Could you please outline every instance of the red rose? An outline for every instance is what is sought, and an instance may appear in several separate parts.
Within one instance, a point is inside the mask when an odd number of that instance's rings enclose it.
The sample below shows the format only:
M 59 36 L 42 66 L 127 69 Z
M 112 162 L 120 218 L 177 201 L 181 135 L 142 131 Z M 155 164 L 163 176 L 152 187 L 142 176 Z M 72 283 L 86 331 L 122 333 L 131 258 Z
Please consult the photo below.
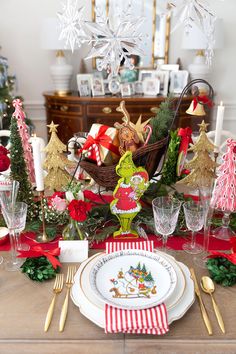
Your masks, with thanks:
M 57 192 L 54 192 L 53 195 L 47 198 L 47 202 L 48 206 L 53 206 L 53 201 L 55 197 L 58 197 L 62 199 L 65 199 L 65 192 L 60 192 L 61 191 Z
M 88 211 L 92 210 L 91 209 L 91 204 L 87 202 L 85 202 L 81 200 L 76 200 L 74 199 L 69 203 L 68 208 L 71 219 L 72 218 L 77 221 L 82 222 L 86 220 Z

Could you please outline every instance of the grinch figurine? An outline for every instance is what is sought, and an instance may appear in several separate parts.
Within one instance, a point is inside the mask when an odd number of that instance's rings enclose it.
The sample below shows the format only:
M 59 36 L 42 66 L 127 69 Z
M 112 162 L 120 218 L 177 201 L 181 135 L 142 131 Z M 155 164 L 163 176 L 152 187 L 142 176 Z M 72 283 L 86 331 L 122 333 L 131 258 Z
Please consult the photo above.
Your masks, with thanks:
M 110 205 L 111 212 L 118 218 L 121 226 L 118 231 L 114 232 L 113 237 L 123 237 L 128 238 L 139 237 L 136 231 L 131 229 L 131 225 L 132 221 L 141 209 L 141 205 L 139 202 L 139 200 L 145 191 L 148 187 L 149 183 L 149 177 L 147 172 L 144 168 L 135 166 L 132 159 L 132 153 L 128 150 L 121 158 L 116 168 L 116 173 L 121 177 L 118 182 L 113 194 L 114 198 Z

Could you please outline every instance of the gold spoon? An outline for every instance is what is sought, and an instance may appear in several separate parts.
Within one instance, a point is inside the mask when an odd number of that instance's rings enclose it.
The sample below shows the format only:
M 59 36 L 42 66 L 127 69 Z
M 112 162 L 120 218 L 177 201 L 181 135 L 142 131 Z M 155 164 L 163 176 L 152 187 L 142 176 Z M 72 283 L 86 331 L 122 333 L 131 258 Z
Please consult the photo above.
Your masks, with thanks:
M 218 322 L 219 325 L 223 333 L 225 333 L 225 328 L 223 320 L 220 312 L 218 306 L 213 297 L 213 292 L 215 291 L 215 287 L 213 282 L 211 278 L 207 276 L 203 276 L 201 279 L 201 287 L 204 292 L 209 294 L 211 297 L 212 302 L 213 306 Z

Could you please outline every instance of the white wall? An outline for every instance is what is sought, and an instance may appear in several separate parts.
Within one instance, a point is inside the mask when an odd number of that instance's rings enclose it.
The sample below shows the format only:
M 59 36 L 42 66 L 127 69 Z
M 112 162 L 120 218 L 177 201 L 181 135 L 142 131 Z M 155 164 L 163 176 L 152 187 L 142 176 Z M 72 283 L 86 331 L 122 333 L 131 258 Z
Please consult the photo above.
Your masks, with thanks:
M 35 122 L 38 135 L 46 136 L 44 102 L 42 92 L 53 89 L 49 71 L 49 67 L 53 63 L 55 53 L 40 49 L 40 30 L 41 22 L 44 17 L 54 16 L 61 8 L 62 0 L 0 0 L 0 44 L 2 47 L 1 54 L 7 57 L 9 61 L 10 72 L 16 74 L 18 82 L 17 93 L 23 96 L 25 100 L 25 105 L 28 116 Z M 216 99 L 216 103 L 223 100 L 226 105 L 224 128 L 236 132 L 235 116 L 236 112 L 235 81 L 236 81 L 235 68 L 236 46 L 235 26 L 236 0 L 209 0 L 213 9 L 219 17 L 223 18 L 225 31 L 225 44 L 224 49 L 215 53 L 213 68 L 212 82 L 217 94 Z M 192 62 L 194 53 L 189 52 L 181 49 L 181 41 L 182 29 L 175 32 L 171 35 L 170 54 L 170 62 L 176 62 L 177 58 L 180 57 L 185 68 Z M 81 58 L 86 56 L 87 49 L 84 47 L 73 54 L 68 53 L 68 60 L 73 64 L 74 72 L 72 87 L 76 88 L 75 75 L 80 70 Z M 80 0 L 79 4 L 84 5 L 86 18 L 90 18 L 91 8 L 91 0 Z M 88 70 L 92 69 L 89 61 L 87 64 Z

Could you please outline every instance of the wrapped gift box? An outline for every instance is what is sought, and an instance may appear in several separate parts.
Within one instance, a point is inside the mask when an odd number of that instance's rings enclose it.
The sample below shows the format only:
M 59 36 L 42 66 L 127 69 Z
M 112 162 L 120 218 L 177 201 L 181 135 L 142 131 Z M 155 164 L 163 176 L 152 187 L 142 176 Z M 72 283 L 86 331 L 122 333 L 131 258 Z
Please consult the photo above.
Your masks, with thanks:
M 112 165 L 118 161 L 120 157 L 119 148 L 118 130 L 115 128 L 107 126 L 100 124 L 93 124 L 90 130 L 86 141 L 82 149 L 82 153 L 83 153 L 90 159 L 96 161 L 98 165 L 104 164 L 105 165 Z

